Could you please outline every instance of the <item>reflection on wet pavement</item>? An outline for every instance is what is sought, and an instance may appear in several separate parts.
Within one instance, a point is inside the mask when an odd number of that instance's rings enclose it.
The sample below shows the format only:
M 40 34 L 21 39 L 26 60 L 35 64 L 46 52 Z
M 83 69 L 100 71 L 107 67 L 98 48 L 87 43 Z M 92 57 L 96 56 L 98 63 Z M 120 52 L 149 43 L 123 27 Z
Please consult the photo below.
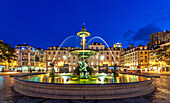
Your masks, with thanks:
M 162 76 L 159 78 L 155 78 L 155 81 L 153 83 L 155 84 L 156 88 L 155 92 L 147 95 L 138 97 L 125 99 L 109 100 L 90 100 L 86 101 L 80 100 L 58 100 L 48 99 L 36 98 L 25 96 L 22 95 L 14 91 L 13 87 L 14 83 L 14 78 L 9 76 L 10 75 L 3 75 L 5 76 L 0 76 L 0 103 L 57 103 L 55 102 L 60 103 L 95 103 L 170 103 L 170 76 Z

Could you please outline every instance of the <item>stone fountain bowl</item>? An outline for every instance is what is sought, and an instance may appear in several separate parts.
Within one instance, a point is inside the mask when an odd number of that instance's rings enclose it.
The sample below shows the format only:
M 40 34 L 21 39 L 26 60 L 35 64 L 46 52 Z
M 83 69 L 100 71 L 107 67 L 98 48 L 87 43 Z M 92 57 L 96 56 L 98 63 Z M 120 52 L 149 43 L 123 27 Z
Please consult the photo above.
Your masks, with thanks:
M 84 58 L 84 59 L 88 58 L 93 55 L 95 55 L 99 52 L 98 51 L 90 49 L 83 49 L 85 50 L 81 49 L 76 49 L 74 50 L 70 50 L 69 53 L 73 55 L 75 55 L 82 59 Z
M 18 77 L 15 78 L 14 90 L 22 94 L 27 96 L 44 98 L 59 99 L 78 99 L 82 100 L 103 99 L 115 99 L 126 98 L 135 97 L 148 94 L 154 91 L 155 90 L 155 86 L 152 84 L 153 80 L 151 77 L 147 77 L 147 78 L 151 78 L 150 80 L 137 82 L 125 83 L 118 83 L 100 84 L 70 84 L 52 83 L 45 83 L 39 82 L 27 81 L 19 79 L 20 77 L 34 75 L 36 74 L 27 74 L 29 75 L 25 75 Z

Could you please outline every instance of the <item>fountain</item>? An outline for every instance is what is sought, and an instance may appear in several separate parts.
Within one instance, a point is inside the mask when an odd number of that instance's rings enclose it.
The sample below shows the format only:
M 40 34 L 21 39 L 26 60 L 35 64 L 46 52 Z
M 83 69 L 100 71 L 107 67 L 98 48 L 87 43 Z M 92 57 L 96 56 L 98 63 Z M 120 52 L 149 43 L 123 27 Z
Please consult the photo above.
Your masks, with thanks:
M 82 38 L 81 40 L 81 44 L 80 42 L 81 46 L 81 49 L 76 50 L 72 50 L 69 52 L 71 55 L 75 55 L 83 61 L 79 61 L 79 63 L 78 61 L 79 65 L 75 70 L 74 72 L 78 74 L 76 75 L 80 75 L 80 79 L 87 79 L 88 77 L 89 72 L 93 71 L 94 70 L 90 67 L 88 67 L 86 61 L 85 63 L 85 59 L 89 58 L 90 56 L 95 55 L 99 52 L 98 51 L 92 50 L 90 50 L 86 49 L 86 44 L 87 46 L 86 41 L 86 37 L 90 36 L 90 32 L 89 32 L 85 30 L 85 26 L 83 24 L 82 31 L 80 31 L 77 33 L 77 37 L 78 36 Z
M 90 32 L 89 32 L 85 30 L 85 26 L 83 24 L 82 31 L 77 32 L 77 36 L 81 37 L 81 48 L 79 49 L 70 50 L 69 53 L 72 55 L 76 55 L 79 59 L 78 64 L 79 64 L 76 68 L 73 73 L 55 73 L 54 69 L 54 65 L 53 60 L 51 66 L 53 68 L 51 72 L 43 74 L 44 73 L 33 74 L 23 75 L 14 79 L 15 81 L 14 90 L 24 95 L 35 97 L 47 98 L 58 99 L 83 99 L 87 100 L 92 99 L 113 99 L 126 98 L 139 96 L 147 94 L 153 92 L 155 88 L 153 84 L 152 85 L 153 79 L 150 77 L 143 76 L 139 75 L 119 74 L 116 71 L 117 65 L 114 66 L 115 71 L 114 69 L 113 73 L 94 73 L 92 67 L 89 67 L 88 62 L 86 59 L 97 54 L 98 52 L 99 51 L 88 49 L 86 47 L 87 43 L 86 42 L 86 37 L 90 36 Z M 60 46 L 66 41 L 69 37 L 62 42 Z M 98 38 L 104 41 L 105 42 L 102 38 L 98 37 L 94 37 L 94 38 Z M 106 42 L 105 44 L 108 46 Z M 54 57 L 55 58 L 56 54 Z

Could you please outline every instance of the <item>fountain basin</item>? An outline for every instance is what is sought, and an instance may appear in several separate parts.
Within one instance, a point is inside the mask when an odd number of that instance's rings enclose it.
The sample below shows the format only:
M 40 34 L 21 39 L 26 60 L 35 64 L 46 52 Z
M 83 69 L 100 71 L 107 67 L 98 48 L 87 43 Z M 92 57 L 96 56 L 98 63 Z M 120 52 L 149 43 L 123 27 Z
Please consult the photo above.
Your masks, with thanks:
M 153 79 L 150 78 L 149 80 L 137 82 L 121 83 L 114 83 L 96 84 L 70 84 L 52 83 L 38 82 L 25 80 L 21 80 L 20 77 L 18 77 L 14 79 L 15 81 L 14 87 L 15 91 L 16 91 L 24 95 L 30 96 L 33 97 L 50 98 L 55 99 L 82 99 L 86 100 L 97 99 L 113 99 L 126 98 L 139 96 L 147 94 L 153 92 L 155 88 L 153 84 L 152 85 Z M 23 77 L 25 76 L 21 76 L 21 78 Z

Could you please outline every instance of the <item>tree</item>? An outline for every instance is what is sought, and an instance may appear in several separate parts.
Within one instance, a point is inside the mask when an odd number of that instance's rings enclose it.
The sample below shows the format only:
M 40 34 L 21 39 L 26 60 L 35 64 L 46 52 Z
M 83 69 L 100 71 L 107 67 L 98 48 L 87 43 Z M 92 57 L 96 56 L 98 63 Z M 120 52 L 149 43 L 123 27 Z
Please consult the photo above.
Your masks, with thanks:
M 163 49 L 159 49 L 156 53 L 156 58 L 162 61 L 166 62 L 167 65 L 170 65 L 170 45 L 166 45 L 168 46 L 164 46 Z
M 16 57 L 14 53 L 15 53 L 15 52 L 14 48 L 10 45 L 6 43 L 2 42 L 0 42 L 0 62 L 4 62 L 2 63 L 7 62 L 6 66 L 8 69 L 9 63 L 10 63 L 15 60 L 15 56 Z

